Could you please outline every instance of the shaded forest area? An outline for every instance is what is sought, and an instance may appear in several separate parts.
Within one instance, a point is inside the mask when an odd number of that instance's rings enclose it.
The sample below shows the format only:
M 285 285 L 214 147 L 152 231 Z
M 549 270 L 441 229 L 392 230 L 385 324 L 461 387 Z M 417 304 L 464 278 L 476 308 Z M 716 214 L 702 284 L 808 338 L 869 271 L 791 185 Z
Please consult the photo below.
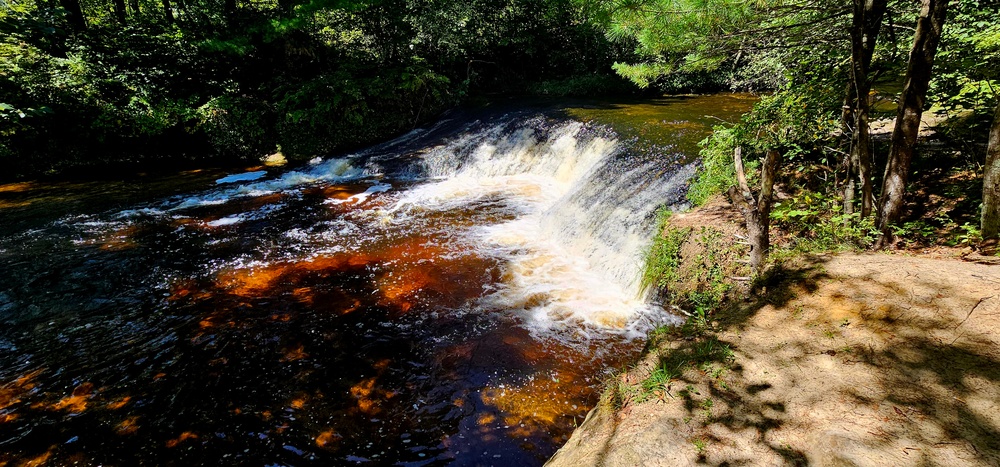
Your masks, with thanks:
M 506 94 L 552 95 L 630 92 L 634 89 L 611 71 L 611 63 L 631 55 L 630 46 L 610 41 L 599 27 L 587 21 L 588 7 L 565 0 L 444 1 L 440 0 L 0 0 L 0 160 L 5 178 L 64 172 L 69 168 L 117 168 L 161 166 L 167 168 L 255 159 L 278 151 L 299 160 L 355 148 L 411 130 L 471 96 Z

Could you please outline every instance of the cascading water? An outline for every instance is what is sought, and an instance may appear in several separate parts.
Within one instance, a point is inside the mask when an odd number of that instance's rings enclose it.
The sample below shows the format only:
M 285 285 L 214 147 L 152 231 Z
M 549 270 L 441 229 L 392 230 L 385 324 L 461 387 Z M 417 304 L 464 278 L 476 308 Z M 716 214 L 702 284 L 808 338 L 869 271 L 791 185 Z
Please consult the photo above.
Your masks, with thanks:
M 20 220 L 0 237 L 0 264 L 8 273 L 0 284 L 0 450 L 0 463 L 38 461 L 119 464 L 374 464 L 537 465 L 546 459 L 584 416 L 606 374 L 636 354 L 645 331 L 657 324 L 677 320 L 643 298 L 638 278 L 659 207 L 677 205 L 694 168 L 669 151 L 640 149 L 606 128 L 547 113 L 518 112 L 476 120 L 451 119 L 352 156 L 322 160 L 284 173 L 259 169 L 207 178 L 208 188 L 145 201 L 121 201 L 89 186 L 82 188 L 95 203 L 51 221 Z M 62 205 L 61 199 L 25 196 L 18 206 Z
M 613 135 L 576 122 L 553 122 L 541 117 L 502 122 L 434 148 L 418 156 L 425 173 L 435 181 L 409 189 L 388 212 L 391 217 L 402 211 L 447 209 L 486 201 L 506 203 L 514 218 L 502 222 L 479 226 L 470 232 L 482 249 L 505 260 L 504 282 L 483 300 L 494 307 L 528 311 L 531 325 L 582 332 L 578 322 L 597 325 L 607 332 L 624 328 L 639 336 L 651 322 L 671 319 L 644 301 L 638 282 L 645 249 L 653 232 L 656 207 L 680 202 L 681 186 L 691 174 L 691 165 L 681 167 L 668 156 L 630 154 Z

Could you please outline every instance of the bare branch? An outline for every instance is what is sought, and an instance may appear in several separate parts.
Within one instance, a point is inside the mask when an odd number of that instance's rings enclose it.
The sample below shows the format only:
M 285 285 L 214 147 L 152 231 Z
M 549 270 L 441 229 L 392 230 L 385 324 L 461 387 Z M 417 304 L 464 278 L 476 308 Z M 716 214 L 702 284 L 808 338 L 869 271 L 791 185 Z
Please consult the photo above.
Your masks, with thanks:
M 740 146 L 737 146 L 734 151 L 734 161 L 737 180 L 743 197 L 747 202 L 749 204 L 757 204 L 748 185 L 742 158 L 742 150 Z

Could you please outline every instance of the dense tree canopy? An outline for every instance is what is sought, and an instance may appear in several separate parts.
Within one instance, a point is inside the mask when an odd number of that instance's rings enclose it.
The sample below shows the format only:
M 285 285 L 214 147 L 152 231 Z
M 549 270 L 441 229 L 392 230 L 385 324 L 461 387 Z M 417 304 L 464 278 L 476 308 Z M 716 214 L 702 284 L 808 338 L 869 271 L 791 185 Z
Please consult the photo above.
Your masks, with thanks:
M 275 0 L 271 1 L 211 0 L 16 0 L 4 3 L 0 11 L 0 133 L 4 134 L 0 159 L 17 172 L 37 172 L 75 164 L 106 160 L 202 158 L 210 157 L 253 158 L 279 149 L 296 158 L 367 143 L 413 127 L 470 94 L 518 91 L 575 77 L 579 90 L 615 83 L 609 64 L 623 56 L 622 46 L 611 44 L 595 26 L 586 21 L 586 11 L 567 0 L 446 1 L 432 0 Z M 557 85 L 542 88 L 561 91 Z
M 704 198 L 706 192 L 720 192 L 735 183 L 732 154 L 739 146 L 756 161 L 774 149 L 786 155 L 785 162 L 799 173 L 823 167 L 822 183 L 809 186 L 831 201 L 823 208 L 834 210 L 833 218 L 866 232 L 876 215 L 884 244 L 900 229 L 903 198 L 921 114 L 929 108 L 951 110 L 950 115 L 968 119 L 970 126 L 982 129 L 969 149 L 979 160 L 985 155 L 986 131 L 998 99 L 1000 64 L 997 53 L 1000 7 L 990 2 L 925 0 L 922 5 L 907 2 L 878 0 L 856 0 L 851 4 L 823 0 L 734 2 L 723 0 L 591 0 L 610 38 L 634 40 L 637 61 L 616 63 L 616 71 L 641 86 L 651 86 L 697 72 L 706 72 L 731 87 L 774 90 L 733 129 L 720 128 L 708 143 L 703 174 L 692 189 L 695 199 Z M 882 147 L 870 138 L 869 112 L 876 94 L 893 97 L 899 85 L 904 85 L 898 112 L 883 111 L 877 117 L 897 119 L 890 147 Z M 984 219 L 994 211 L 987 193 L 983 209 Z M 803 215 L 811 210 L 794 209 L 776 216 Z M 882 194 L 877 201 L 873 186 L 883 182 Z

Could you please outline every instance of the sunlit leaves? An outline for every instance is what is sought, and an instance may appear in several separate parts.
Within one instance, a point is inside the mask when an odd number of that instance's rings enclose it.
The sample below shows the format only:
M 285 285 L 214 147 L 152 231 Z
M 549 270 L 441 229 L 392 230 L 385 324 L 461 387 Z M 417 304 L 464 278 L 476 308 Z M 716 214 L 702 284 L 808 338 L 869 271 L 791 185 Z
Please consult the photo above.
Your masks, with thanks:
M 931 87 L 931 98 L 940 101 L 945 107 L 967 109 L 982 113 L 984 118 L 991 113 L 995 103 L 1000 97 L 1000 24 L 995 20 L 1000 14 L 1000 6 L 994 2 L 967 1 L 961 2 L 950 12 L 935 61 L 936 75 Z
M 760 15 L 770 6 L 767 0 L 744 2 L 728 0 L 616 0 L 604 1 L 594 0 L 598 7 L 600 21 L 605 25 L 608 37 L 621 41 L 634 40 L 636 53 L 644 63 L 630 64 L 618 63 L 615 68 L 621 75 L 644 87 L 648 86 L 656 78 L 673 72 L 710 71 L 716 69 L 725 62 L 733 39 L 730 35 L 759 21 Z

